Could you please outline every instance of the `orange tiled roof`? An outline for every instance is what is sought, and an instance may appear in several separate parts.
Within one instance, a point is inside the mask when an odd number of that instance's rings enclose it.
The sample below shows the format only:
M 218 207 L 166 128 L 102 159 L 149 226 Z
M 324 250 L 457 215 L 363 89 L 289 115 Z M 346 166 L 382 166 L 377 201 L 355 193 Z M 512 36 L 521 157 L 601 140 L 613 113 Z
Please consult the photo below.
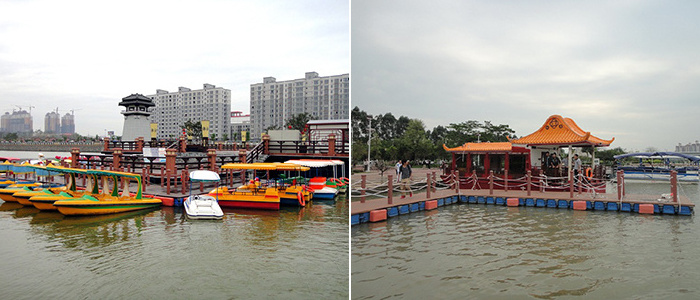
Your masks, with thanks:
M 508 142 L 495 142 L 493 143 L 487 142 L 483 143 L 466 143 L 460 146 L 453 148 L 448 148 L 443 144 L 444 149 L 449 152 L 494 152 L 499 151 L 510 152 L 512 149 L 512 143 Z
M 604 140 L 594 136 L 590 132 L 586 132 L 579 127 L 571 118 L 564 118 L 558 115 L 551 115 L 539 130 L 527 136 L 513 140 L 509 140 L 514 144 L 537 145 L 561 145 L 584 146 L 608 146 L 614 141 L 614 137 L 610 140 Z

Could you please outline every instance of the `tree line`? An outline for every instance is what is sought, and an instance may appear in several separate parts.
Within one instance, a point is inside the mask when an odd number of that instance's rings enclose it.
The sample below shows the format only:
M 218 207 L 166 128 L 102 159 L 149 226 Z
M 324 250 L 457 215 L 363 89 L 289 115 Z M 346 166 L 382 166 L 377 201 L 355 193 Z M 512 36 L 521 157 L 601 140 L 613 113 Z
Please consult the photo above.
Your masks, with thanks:
M 473 120 L 450 124 L 446 126 L 439 125 L 428 131 L 425 125 L 420 119 L 414 119 L 404 116 L 396 117 L 390 113 L 376 115 L 372 116 L 355 106 L 351 112 L 352 136 L 352 161 L 353 165 L 362 164 L 367 160 L 370 122 L 372 127 L 370 158 L 376 160 L 394 161 L 400 159 L 408 159 L 414 161 L 436 161 L 442 159 L 451 159 L 450 155 L 443 148 L 443 143 L 448 147 L 456 147 L 468 142 L 501 142 L 508 141 L 508 137 L 515 138 L 515 132 L 507 125 L 495 125 L 488 121 L 481 122 Z
M 468 120 L 458 123 L 451 123 L 446 126 L 439 125 L 430 130 L 426 130 L 425 124 L 419 119 L 414 119 L 404 116 L 396 117 L 390 113 L 371 115 L 356 106 L 351 112 L 352 138 L 352 165 L 361 165 L 366 163 L 369 143 L 369 124 L 372 128 L 370 157 L 372 161 L 393 161 L 409 159 L 415 162 L 428 161 L 451 160 L 451 155 L 443 149 L 443 144 L 450 148 L 459 146 L 469 142 L 506 142 L 510 139 L 516 139 L 515 131 L 505 124 L 496 125 L 489 121 Z M 595 156 L 607 165 L 612 165 L 614 155 L 626 153 L 620 147 L 607 150 L 596 149 Z M 584 148 L 584 153 L 593 150 Z

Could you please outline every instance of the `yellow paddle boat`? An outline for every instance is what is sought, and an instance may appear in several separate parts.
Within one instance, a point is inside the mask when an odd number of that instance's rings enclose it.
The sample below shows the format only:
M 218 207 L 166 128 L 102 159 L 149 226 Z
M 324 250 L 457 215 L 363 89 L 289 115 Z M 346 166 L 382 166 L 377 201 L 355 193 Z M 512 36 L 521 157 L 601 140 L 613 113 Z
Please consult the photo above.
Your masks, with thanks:
M 307 200 L 311 199 L 310 193 L 301 186 L 295 186 L 277 185 L 273 180 L 271 185 L 264 185 L 258 180 L 251 180 L 251 182 L 242 185 L 234 189 L 229 189 L 225 186 L 217 188 L 209 192 L 209 195 L 218 197 L 219 205 L 223 207 L 277 210 L 280 208 L 281 199 L 292 199 L 296 205 L 304 206 Z M 222 169 L 228 169 L 239 170 L 246 172 L 250 170 L 255 171 L 304 171 L 309 169 L 295 164 L 275 163 L 230 163 L 222 166 Z
M 111 171 L 95 170 L 87 170 L 87 172 L 93 179 L 96 183 L 98 178 L 102 178 L 103 186 L 102 192 L 100 194 L 97 183 L 92 187 L 91 194 L 83 196 L 82 199 L 70 199 L 57 201 L 53 204 L 63 215 L 94 215 L 118 213 L 137 210 L 158 207 L 163 203 L 160 199 L 148 198 L 142 197 L 142 179 L 140 175 L 131 173 Z M 135 181 L 137 186 L 136 192 L 133 196 L 129 191 L 129 181 Z M 125 181 L 123 191 L 119 195 L 119 184 L 121 180 Z
M 57 208 L 53 205 L 55 201 L 66 200 L 74 200 L 79 199 L 84 195 L 91 194 L 94 184 L 94 176 L 87 176 L 86 189 L 84 190 L 78 190 L 76 184 L 76 175 L 88 175 L 87 170 L 81 169 L 68 168 L 57 166 L 47 166 L 46 169 L 51 172 L 55 172 L 65 174 L 67 175 L 66 184 L 63 189 L 52 194 L 43 194 L 35 195 L 29 198 L 28 201 L 37 208 L 41 210 L 56 210 Z

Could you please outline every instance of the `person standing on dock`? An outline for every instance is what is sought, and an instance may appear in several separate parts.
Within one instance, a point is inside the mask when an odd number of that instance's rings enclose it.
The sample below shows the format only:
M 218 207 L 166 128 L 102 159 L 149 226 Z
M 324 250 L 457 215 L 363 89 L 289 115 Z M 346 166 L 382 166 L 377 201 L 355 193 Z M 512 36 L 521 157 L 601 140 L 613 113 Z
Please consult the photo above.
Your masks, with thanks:
M 406 191 L 407 189 L 409 193 L 409 197 L 412 197 L 413 195 L 410 184 L 410 178 L 412 174 L 412 171 L 409 160 L 406 160 L 400 167 L 401 189 L 402 194 L 401 198 L 405 198 L 406 196 Z
M 579 174 L 581 174 L 582 163 L 580 158 L 578 154 L 574 154 L 574 178 L 579 178 Z
M 552 176 L 557 177 L 561 176 L 559 170 L 561 161 L 560 161 L 555 152 L 552 152 L 549 160 L 549 164 L 548 166 L 552 171 Z
M 396 169 L 396 182 L 399 183 L 400 183 L 401 179 L 400 175 L 401 173 L 402 160 L 398 160 L 397 164 L 395 165 Z

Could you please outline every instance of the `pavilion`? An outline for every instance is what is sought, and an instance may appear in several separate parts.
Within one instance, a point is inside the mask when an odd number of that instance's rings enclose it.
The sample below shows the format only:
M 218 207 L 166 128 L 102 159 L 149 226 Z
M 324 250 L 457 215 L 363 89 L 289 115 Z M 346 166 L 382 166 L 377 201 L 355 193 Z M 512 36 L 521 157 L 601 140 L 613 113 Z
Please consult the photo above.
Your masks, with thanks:
M 467 143 L 454 148 L 442 147 L 448 152 L 452 153 L 451 171 L 459 170 L 461 174 L 466 175 L 476 171 L 478 177 L 482 177 L 487 175 L 489 171 L 494 171 L 494 174 L 507 176 L 511 178 L 517 178 L 529 170 L 536 171 L 541 170 L 545 153 L 557 151 L 564 147 L 568 147 L 568 153 L 572 154 L 572 147 L 608 147 L 615 139 L 606 140 L 596 137 L 580 128 L 572 119 L 563 117 L 559 115 L 551 115 L 537 131 L 518 139 L 509 139 L 509 142 L 483 143 Z M 571 170 L 571 155 L 568 155 L 568 170 Z M 603 174 L 599 169 L 598 174 Z

